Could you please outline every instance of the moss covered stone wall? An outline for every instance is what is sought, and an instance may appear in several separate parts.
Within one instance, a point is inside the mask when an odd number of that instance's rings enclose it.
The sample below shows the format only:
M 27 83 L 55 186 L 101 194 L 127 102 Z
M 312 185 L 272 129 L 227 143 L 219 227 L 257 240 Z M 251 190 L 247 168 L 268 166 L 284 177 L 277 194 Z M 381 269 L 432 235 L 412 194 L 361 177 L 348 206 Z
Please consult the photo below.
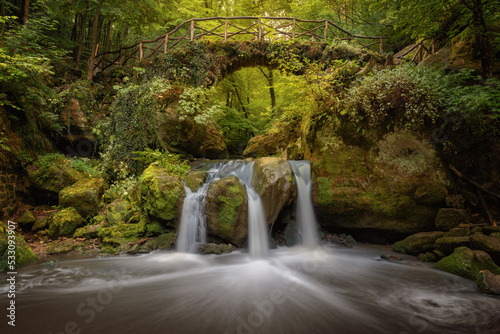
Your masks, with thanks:
M 17 179 L 17 175 L 7 171 L 0 170 L 0 219 L 6 218 L 14 212 L 17 208 L 17 202 L 15 190 L 15 186 Z

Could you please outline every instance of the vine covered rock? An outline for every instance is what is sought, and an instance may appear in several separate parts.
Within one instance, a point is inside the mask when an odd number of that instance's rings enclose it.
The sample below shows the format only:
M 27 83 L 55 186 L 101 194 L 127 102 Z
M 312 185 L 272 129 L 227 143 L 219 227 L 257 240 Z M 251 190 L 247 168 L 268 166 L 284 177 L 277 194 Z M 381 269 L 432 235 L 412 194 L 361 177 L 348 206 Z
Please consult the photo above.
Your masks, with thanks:
M 247 236 L 248 228 L 248 206 L 246 188 L 244 184 L 235 176 L 230 176 L 223 179 L 212 182 L 209 187 L 206 197 L 205 211 L 207 216 L 207 226 L 209 235 L 224 241 L 229 242 L 239 247 L 242 246 Z

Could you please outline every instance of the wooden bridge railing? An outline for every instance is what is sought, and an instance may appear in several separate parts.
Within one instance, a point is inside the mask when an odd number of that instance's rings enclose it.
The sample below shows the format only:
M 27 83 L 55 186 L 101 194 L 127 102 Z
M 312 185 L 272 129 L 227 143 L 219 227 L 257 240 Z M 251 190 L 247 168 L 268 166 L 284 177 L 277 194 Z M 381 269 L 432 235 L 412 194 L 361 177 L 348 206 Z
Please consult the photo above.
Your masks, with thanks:
M 334 40 L 350 40 L 356 42 L 363 48 L 368 48 L 379 43 L 379 52 L 383 55 L 383 37 L 355 35 L 337 25 L 329 20 L 303 20 L 291 17 L 261 17 L 241 16 L 239 17 L 227 17 L 195 18 L 184 22 L 171 31 L 153 40 L 142 41 L 134 45 L 122 48 L 116 51 L 110 51 L 97 54 L 98 50 L 96 50 L 96 61 L 94 67 L 94 72 L 101 71 L 113 66 L 122 66 L 132 62 L 153 57 L 160 53 L 166 53 L 173 48 L 188 42 L 196 40 L 220 40 L 224 41 L 233 40 L 241 40 L 273 41 L 282 39 L 287 40 L 307 40 L 328 42 Z

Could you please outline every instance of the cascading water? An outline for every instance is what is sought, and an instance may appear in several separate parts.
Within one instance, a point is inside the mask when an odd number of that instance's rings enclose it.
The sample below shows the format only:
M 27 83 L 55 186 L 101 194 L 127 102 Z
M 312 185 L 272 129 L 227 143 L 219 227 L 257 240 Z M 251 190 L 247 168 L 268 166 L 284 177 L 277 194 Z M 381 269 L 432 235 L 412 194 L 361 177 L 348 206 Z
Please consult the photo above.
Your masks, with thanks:
M 248 246 L 251 257 L 255 259 L 266 258 L 268 254 L 269 244 L 267 232 L 267 226 L 261 199 L 252 186 L 254 167 L 254 161 L 241 166 L 233 173 L 245 183 L 247 191 L 248 203 Z
M 318 246 L 319 242 L 319 238 L 316 219 L 312 202 L 312 183 L 310 165 L 309 161 L 288 161 L 294 173 L 297 186 L 297 214 L 296 216 L 302 241 L 302 245 L 308 248 L 314 248 Z
M 195 253 L 200 245 L 206 242 L 206 228 L 205 205 L 205 199 L 210 183 L 221 178 L 222 176 L 226 175 L 233 169 L 242 163 L 238 161 L 230 161 L 225 164 L 219 163 L 207 171 L 207 177 L 205 183 L 194 193 L 189 187 L 185 186 L 186 196 L 183 205 L 179 230 L 176 242 L 176 248 L 178 252 Z

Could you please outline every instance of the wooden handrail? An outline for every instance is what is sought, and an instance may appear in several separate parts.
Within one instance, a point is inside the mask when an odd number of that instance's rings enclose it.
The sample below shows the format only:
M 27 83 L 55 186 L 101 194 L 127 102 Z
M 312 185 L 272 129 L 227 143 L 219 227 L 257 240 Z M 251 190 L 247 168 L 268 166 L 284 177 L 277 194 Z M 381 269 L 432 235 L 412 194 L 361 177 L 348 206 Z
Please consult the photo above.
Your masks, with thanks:
M 328 19 L 318 20 L 308 20 L 291 17 L 259 16 L 246 16 L 224 17 L 219 16 L 206 18 L 194 18 L 183 22 L 167 33 L 151 40 L 144 40 L 130 46 L 123 47 L 115 51 L 107 51 L 97 54 L 94 69 L 104 70 L 112 66 L 123 66 L 131 59 L 143 60 L 153 56 L 158 53 L 166 53 L 182 41 L 189 42 L 209 36 L 220 38 L 225 42 L 236 36 L 249 35 L 254 39 L 260 41 L 266 39 L 270 32 L 274 32 L 273 36 L 282 36 L 286 39 L 295 40 L 299 38 L 308 37 L 313 40 L 328 41 L 330 35 L 332 40 L 355 40 L 366 48 L 380 42 L 379 52 L 383 54 L 383 36 L 365 36 L 353 34 Z M 244 28 L 230 22 L 235 20 L 254 20 L 251 24 Z M 217 20 L 218 24 L 215 28 L 203 28 L 198 23 Z M 262 21 L 291 21 L 291 23 L 285 23 L 276 27 Z M 367 45 L 356 40 L 359 39 L 378 40 Z M 177 37 L 173 36 L 184 28 L 184 33 Z M 309 28 L 304 27 L 304 23 L 317 25 Z M 348 35 L 341 38 L 335 31 Z M 145 54 L 144 49 L 153 50 L 151 53 Z M 151 47 L 146 44 L 158 43 Z M 106 59 L 108 55 L 112 61 Z M 222 32 L 216 31 L 223 28 Z

